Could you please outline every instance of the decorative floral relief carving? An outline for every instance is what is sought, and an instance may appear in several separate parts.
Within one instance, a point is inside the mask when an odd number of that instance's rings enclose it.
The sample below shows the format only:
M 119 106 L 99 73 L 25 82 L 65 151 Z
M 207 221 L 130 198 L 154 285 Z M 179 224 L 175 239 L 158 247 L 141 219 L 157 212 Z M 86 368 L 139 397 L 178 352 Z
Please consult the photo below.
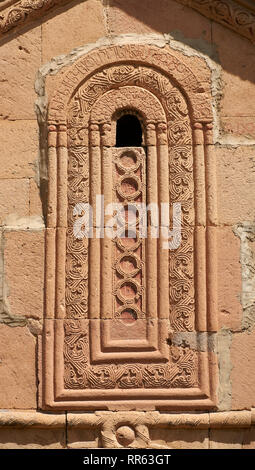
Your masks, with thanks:
M 76 204 L 89 202 L 89 172 L 88 149 L 84 147 L 76 147 L 70 149 L 69 153 L 68 168 L 68 218 L 66 268 L 66 313 L 68 318 L 86 318 L 88 310 L 88 238 L 84 237 L 81 239 L 75 237 L 73 229 L 75 220 L 78 216 L 74 216 L 74 208 Z
M 137 388 L 164 388 L 193 387 L 197 386 L 197 353 L 188 348 L 176 346 L 171 346 L 171 361 L 168 365 L 160 364 L 151 364 L 146 365 L 142 364 L 107 365 L 92 366 L 88 364 L 89 350 L 88 330 L 84 330 L 80 322 L 70 320 L 65 322 L 64 356 L 65 360 L 65 388 L 70 389 L 82 388 L 107 389 L 111 389 L 118 388 L 122 389 Z
M 191 136 L 187 105 L 183 97 L 178 89 L 172 85 L 168 78 L 154 68 L 130 65 L 118 65 L 120 66 L 108 67 L 102 72 L 97 73 L 88 80 L 78 91 L 73 98 L 69 107 L 69 115 L 68 120 L 70 128 L 68 132 L 70 140 L 70 145 L 81 144 L 80 130 L 84 128 L 84 122 L 88 122 L 90 109 L 99 97 L 111 89 L 114 89 L 117 85 L 125 86 L 132 85 L 144 88 L 156 95 L 160 100 L 164 108 L 171 126 L 169 130 L 171 141 L 173 141 L 176 145 L 181 142 L 185 145 L 191 145 Z M 86 139 L 83 142 L 87 143 L 87 133 L 83 132 L 82 137 Z M 74 127 L 77 130 L 75 135 Z
M 170 82 L 167 78 L 156 70 L 144 67 L 123 64 L 123 65 L 110 67 L 90 78 L 78 91 L 71 102 L 70 109 L 68 131 L 72 160 L 74 151 L 77 159 L 81 162 L 80 145 L 88 143 L 87 125 L 91 107 L 100 96 L 116 86 L 123 86 L 132 85 L 144 87 L 159 96 L 164 107 L 169 125 L 168 138 L 170 151 L 169 156 L 169 171 L 170 199 L 171 203 L 182 202 L 183 218 L 183 224 L 182 243 L 176 252 L 171 253 L 170 260 L 170 277 L 171 281 L 170 290 L 171 316 L 172 322 L 179 331 L 183 329 L 191 331 L 193 327 L 194 308 L 193 275 L 191 271 L 186 268 L 192 264 L 193 253 L 192 238 L 187 235 L 187 227 L 194 224 L 193 195 L 193 171 L 191 137 L 191 130 L 186 102 L 180 92 Z M 82 186 L 73 186 L 83 173 L 78 171 L 78 175 L 75 180 L 75 170 L 71 172 L 72 186 L 76 188 L 76 193 L 83 193 L 83 197 L 75 202 L 88 201 L 88 195 Z M 100 108 L 100 120 L 108 112 L 110 101 L 104 110 Z M 74 206 L 70 204 L 69 227 L 73 222 L 72 211 Z M 77 290 L 77 304 L 78 306 L 81 293 Z M 72 283 L 70 273 L 67 285 Z M 179 268 L 172 271 L 173 263 Z M 80 272 L 81 283 L 83 281 L 83 273 Z M 80 315 L 70 315 L 79 319 Z M 73 310 L 70 305 L 67 311 Z M 185 293 L 185 301 L 181 300 Z M 153 120 L 153 109 L 151 113 Z M 88 315 L 86 310 L 84 316 Z
M 130 44 L 99 49 L 78 60 L 64 76 L 52 100 L 49 111 L 49 155 L 51 180 L 50 207 L 57 209 L 50 212 L 49 225 L 54 229 L 49 232 L 48 253 L 53 255 L 57 240 L 62 248 L 66 236 L 66 251 L 65 268 L 59 247 L 56 258 L 56 294 L 48 301 L 45 343 L 52 344 L 51 349 L 45 351 L 45 364 L 53 370 L 52 363 L 61 362 L 47 381 L 47 405 L 62 409 L 94 409 L 98 406 L 117 410 L 120 402 L 129 407 L 151 406 L 155 408 L 185 406 L 212 407 L 215 402 L 215 384 L 210 375 L 211 369 L 215 375 L 216 361 L 212 352 L 195 350 L 181 337 L 191 332 L 200 331 L 215 330 L 215 300 L 211 287 L 211 273 L 214 280 L 214 268 L 210 251 L 214 245 L 213 232 L 196 230 L 196 224 L 207 225 L 207 216 L 214 207 L 213 192 L 207 195 L 204 180 L 205 173 L 210 178 L 213 173 L 212 163 L 210 139 L 211 134 L 210 111 L 208 115 L 209 92 L 204 90 L 206 70 L 193 72 L 189 61 L 167 48 Z M 82 203 L 89 203 L 95 208 L 97 194 L 103 194 L 105 207 L 111 202 L 126 204 L 170 202 L 170 230 L 168 237 L 171 242 L 172 219 L 178 220 L 172 204 L 182 203 L 181 243 L 177 249 L 162 250 L 164 237 L 161 232 L 158 239 L 151 237 L 151 218 L 146 226 L 150 236 L 143 242 L 136 237 L 134 250 L 122 246 L 123 239 L 117 235 L 117 239 L 76 237 L 72 228 L 81 215 Z M 120 156 L 124 148 L 115 148 L 115 132 L 119 125 L 116 121 L 126 113 L 135 115 L 141 123 L 143 147 L 132 147 L 131 151 L 138 153 L 129 167 Z M 206 267 L 199 252 L 194 251 L 198 233 L 206 259 Z M 171 342 L 172 335 L 178 335 L 178 346 Z M 54 279 L 54 274 L 49 263 L 47 268 Z M 156 401 L 153 389 L 157 391 L 160 401 Z M 53 293 L 52 284 L 48 283 L 48 292 Z M 94 230 L 98 233 L 98 218 Z M 195 288 L 196 292 L 196 319 L 195 314 Z
M 22 25 L 27 19 L 31 19 L 39 15 L 43 12 L 47 11 L 51 9 L 55 6 L 62 3 L 68 3 L 68 0 L 20 0 L 22 1 L 14 2 L 15 4 L 9 8 L 1 18 L 0 25 L 0 33 L 5 33 L 17 26 Z
M 194 305 L 193 272 L 192 268 L 193 248 L 193 233 L 189 227 L 193 224 L 193 174 L 191 129 L 189 121 L 187 105 L 183 97 L 167 78 L 154 69 L 126 64 L 110 67 L 94 75 L 77 91 L 70 104 L 70 113 L 68 118 L 69 154 L 68 181 L 68 196 L 69 208 L 68 224 L 70 228 L 74 222 L 73 209 L 75 203 L 89 201 L 88 124 L 91 108 L 103 94 L 106 98 L 108 92 L 118 86 L 127 93 L 127 103 L 141 99 L 139 94 L 135 95 L 137 87 L 144 88 L 159 97 L 168 121 L 170 203 L 181 202 L 183 206 L 183 225 L 181 246 L 170 254 L 170 320 L 172 330 L 179 331 L 193 329 Z M 146 365 L 142 364 L 108 365 L 93 366 L 84 363 L 82 369 L 78 369 L 70 354 L 65 354 L 66 374 L 66 388 L 146 388 L 193 387 L 197 380 L 196 353 L 186 348 L 170 348 L 171 363 L 167 365 L 159 364 Z M 67 250 L 67 282 L 66 286 L 67 316 L 73 318 L 87 318 L 88 275 L 83 266 L 88 264 L 88 245 L 82 240 L 75 240 L 69 228 Z M 125 258 L 133 266 L 135 281 L 130 274 L 127 281 L 135 283 L 136 293 L 140 292 L 139 281 L 140 272 L 146 262 L 135 253 L 119 249 L 120 242 L 116 238 L 115 245 L 116 256 L 113 267 L 116 271 L 117 281 L 113 294 L 117 301 L 115 314 L 131 313 L 138 318 L 143 318 L 146 314 L 142 302 L 126 304 L 119 292 L 127 282 L 126 275 L 121 268 L 121 260 Z M 118 201 L 140 201 L 145 187 L 145 180 L 141 178 L 144 166 L 136 167 L 136 173 L 123 169 L 113 157 L 114 174 L 118 176 L 114 187 Z M 100 105 L 98 117 L 93 113 L 93 119 L 99 122 L 109 122 L 107 115 L 112 105 L 111 94 L 104 107 Z M 123 195 L 121 182 L 126 177 L 132 178 L 136 188 L 135 197 Z M 66 351 L 73 348 L 74 337 L 80 345 L 81 337 L 69 332 L 65 337 Z M 117 110 L 123 103 L 122 97 L 119 102 L 115 93 Z M 142 254 L 143 247 L 141 243 L 135 248 Z M 155 107 L 149 113 L 153 122 Z

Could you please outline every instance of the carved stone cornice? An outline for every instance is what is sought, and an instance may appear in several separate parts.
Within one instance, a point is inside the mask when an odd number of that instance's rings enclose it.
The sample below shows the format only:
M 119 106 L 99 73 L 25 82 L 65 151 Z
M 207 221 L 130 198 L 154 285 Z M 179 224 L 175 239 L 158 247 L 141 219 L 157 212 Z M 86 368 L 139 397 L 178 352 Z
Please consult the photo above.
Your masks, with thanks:
M 71 0 L 22 0 L 18 1 L 12 0 L 0 0 L 0 9 L 2 10 L 0 14 L 0 36 L 4 35 L 15 28 L 21 26 L 30 21 L 44 15 L 47 12 L 55 7 L 66 3 L 70 3 Z
M 5 410 L 0 413 L 0 429 L 3 437 L 12 429 L 17 433 L 24 433 L 24 429 L 32 431 L 39 429 L 47 430 L 52 432 L 58 430 L 64 433 L 73 434 L 74 439 L 70 440 L 70 447 L 80 448 L 82 438 L 82 447 L 87 448 L 86 435 L 83 430 L 89 431 L 91 435 L 98 436 L 93 442 L 93 448 L 137 448 L 166 449 L 171 448 L 171 444 L 162 434 L 161 444 L 151 438 L 151 430 L 170 430 L 169 441 L 171 440 L 171 432 L 185 430 L 185 434 L 188 441 L 194 436 L 194 432 L 200 430 L 204 433 L 217 429 L 224 430 L 225 434 L 239 431 L 240 437 L 240 446 L 243 439 L 242 431 L 246 431 L 246 440 L 251 446 L 252 440 L 251 432 L 255 423 L 254 409 L 248 410 L 206 413 L 182 413 L 136 412 L 116 412 L 98 411 L 94 413 L 78 413 L 70 412 L 66 414 L 48 413 L 30 410 L 26 411 Z M 214 443 L 213 436 L 209 433 L 209 440 Z
M 45 429 L 50 428 L 65 428 L 67 423 L 69 428 L 85 429 L 94 428 L 101 428 L 103 424 L 113 419 L 117 422 L 123 422 L 123 416 L 129 425 L 140 423 L 149 427 L 176 429 L 226 429 L 242 429 L 249 428 L 255 424 L 255 408 L 249 410 L 230 411 L 220 412 L 188 413 L 160 413 L 156 411 L 145 412 L 118 412 L 98 411 L 95 413 L 87 413 L 71 412 L 67 414 L 67 421 L 64 413 L 48 413 L 31 410 L 22 411 L 10 410 L 5 410 L 0 413 L 0 429 L 7 428 L 41 428 Z
M 203 15 L 227 27 L 254 42 L 255 40 L 255 6 L 253 0 L 175 0 L 181 4 L 190 7 L 194 9 Z M 32 20 L 44 15 L 47 12 L 57 6 L 71 3 L 72 0 L 21 0 L 17 1 L 13 0 L 0 0 L 0 37 L 5 35 L 10 31 Z

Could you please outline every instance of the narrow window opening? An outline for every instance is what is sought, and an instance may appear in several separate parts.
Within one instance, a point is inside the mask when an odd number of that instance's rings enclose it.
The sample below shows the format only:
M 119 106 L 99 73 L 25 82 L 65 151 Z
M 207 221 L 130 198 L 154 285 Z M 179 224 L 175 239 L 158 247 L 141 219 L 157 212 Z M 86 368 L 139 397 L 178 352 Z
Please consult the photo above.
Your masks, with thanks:
M 116 139 L 116 147 L 142 147 L 142 128 L 139 119 L 133 115 L 128 114 L 123 116 L 117 120 Z

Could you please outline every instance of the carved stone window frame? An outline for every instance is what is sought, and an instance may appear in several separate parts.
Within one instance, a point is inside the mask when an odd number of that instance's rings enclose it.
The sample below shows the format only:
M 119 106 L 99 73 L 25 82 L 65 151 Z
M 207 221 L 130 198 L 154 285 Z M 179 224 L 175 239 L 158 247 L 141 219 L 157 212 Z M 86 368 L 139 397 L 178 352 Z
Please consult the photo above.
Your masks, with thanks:
M 149 409 L 208 409 L 216 406 L 217 364 L 215 353 L 198 348 L 200 335 L 217 331 L 217 277 L 215 255 L 217 247 L 215 227 L 217 220 L 216 179 L 212 137 L 212 110 L 210 84 L 205 79 L 205 70 L 192 69 L 183 54 L 172 50 L 168 47 L 160 48 L 150 45 L 127 44 L 99 48 L 78 59 L 63 76 L 50 103 L 48 113 L 48 211 L 46 237 L 46 282 L 44 333 L 42 365 L 43 373 L 43 409 L 87 410 L 96 409 Z M 192 193 L 193 207 L 190 206 L 189 196 L 184 197 L 183 232 L 188 247 L 191 227 L 192 231 L 191 250 L 181 257 L 194 256 L 194 270 L 191 289 L 195 290 L 192 326 L 185 328 L 178 320 L 172 333 L 186 333 L 195 335 L 197 342 L 197 350 L 183 348 L 183 367 L 189 368 L 188 357 L 196 355 L 198 360 L 196 367 L 198 385 L 185 387 L 169 386 L 171 380 L 165 379 L 165 386 L 158 385 L 153 390 L 147 386 L 145 379 L 145 386 L 128 389 L 120 385 L 116 388 L 109 383 L 98 385 L 97 378 L 100 370 L 92 371 L 93 376 L 90 383 L 96 384 L 95 388 L 66 388 L 64 384 L 64 363 L 65 333 L 72 342 L 89 328 L 93 337 L 91 354 L 94 361 L 103 361 L 106 353 L 101 351 L 98 340 L 100 332 L 100 316 L 91 302 L 95 302 L 98 268 L 94 263 L 89 280 L 90 298 L 88 308 L 92 314 L 89 318 L 66 316 L 66 281 L 68 274 L 66 259 L 68 255 L 68 226 L 70 189 L 68 185 L 69 163 L 68 153 L 78 137 L 78 146 L 90 149 L 90 164 L 96 163 L 100 154 L 105 156 L 114 145 L 114 127 L 111 122 L 116 109 L 116 102 L 119 102 L 118 111 L 129 107 L 144 115 L 146 141 L 148 162 L 156 160 L 149 156 L 158 154 L 162 163 L 160 187 L 164 194 L 164 199 L 169 200 L 168 144 L 172 141 L 172 162 L 183 157 L 182 149 L 183 141 L 178 145 L 180 136 L 184 135 L 185 143 L 192 157 L 192 178 L 185 174 L 185 165 L 180 165 L 173 176 L 173 185 L 170 203 L 178 201 L 178 185 L 174 177 L 181 179 L 182 195 L 186 184 Z M 164 294 L 173 288 L 172 297 L 177 299 L 173 309 L 173 315 L 184 317 L 181 321 L 185 324 L 185 311 L 190 309 L 178 292 L 178 284 L 185 290 L 185 283 L 179 280 L 173 256 L 173 266 L 170 270 L 170 281 L 162 275 L 159 302 L 166 307 L 168 296 Z M 84 335 L 77 358 L 77 367 L 86 370 L 87 366 L 83 356 L 90 340 Z M 174 120 L 168 128 L 164 110 L 169 102 L 178 115 L 183 115 L 183 121 Z M 163 339 L 161 353 L 164 360 L 165 349 L 169 347 L 165 337 L 168 322 L 165 313 L 159 325 L 160 335 Z M 100 193 L 97 176 L 89 182 L 93 189 L 92 194 Z M 97 251 L 100 241 L 91 239 L 90 256 Z M 118 355 L 110 352 L 107 361 L 113 362 L 111 373 L 115 374 L 114 363 Z M 96 84 L 102 88 L 101 98 L 92 94 Z M 159 264 L 171 263 L 166 256 L 160 257 Z M 154 302 L 153 289 L 148 291 L 149 303 Z M 180 168 L 184 168 L 184 174 L 177 175 Z M 177 345 L 172 355 L 179 354 Z M 147 360 L 143 351 L 141 360 Z M 144 103 L 139 110 L 139 100 Z M 170 324 L 174 324 L 170 312 Z M 134 92 L 137 96 L 132 104 Z M 126 88 L 124 95 L 120 89 Z M 157 89 L 154 95 L 150 90 Z M 150 110 L 146 117 L 145 109 Z M 91 175 L 96 173 L 90 168 Z

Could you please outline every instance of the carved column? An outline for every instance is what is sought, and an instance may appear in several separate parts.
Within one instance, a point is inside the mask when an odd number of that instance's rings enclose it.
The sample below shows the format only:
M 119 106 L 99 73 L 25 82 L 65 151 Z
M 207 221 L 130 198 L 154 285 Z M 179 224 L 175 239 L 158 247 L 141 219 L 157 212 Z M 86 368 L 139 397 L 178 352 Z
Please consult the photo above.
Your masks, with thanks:
M 90 169 L 90 201 L 93 211 L 93 235 L 91 239 L 89 239 L 89 266 L 93 266 L 93 269 L 89 269 L 89 318 L 100 318 L 100 271 L 101 249 L 101 242 L 97 225 L 99 221 L 95 219 L 97 208 L 97 203 L 96 196 L 101 194 L 102 190 L 101 184 L 101 160 L 100 133 L 99 124 L 95 122 L 96 123 L 90 123 L 89 136 Z M 100 231 L 105 229 L 101 225 L 102 221 L 100 219 Z
M 206 176 L 205 174 L 207 193 L 207 245 L 210 255 L 208 258 L 207 273 L 208 317 L 208 331 L 217 331 L 218 322 L 217 321 L 217 224 L 218 220 L 217 213 L 217 195 L 216 172 L 216 167 L 212 131 L 213 125 L 210 123 L 205 125 L 204 132 L 205 150 L 205 154 Z
M 171 251 L 169 254 L 169 250 L 164 248 L 166 240 L 162 231 L 162 227 L 164 227 L 164 220 L 162 220 L 162 210 L 161 203 L 168 204 L 170 203 L 169 194 L 169 152 L 167 136 L 167 126 L 165 122 L 159 122 L 156 129 L 157 135 L 157 148 L 158 152 L 157 156 L 158 166 L 158 193 L 159 215 L 159 238 L 158 245 L 159 261 L 158 259 L 160 276 L 159 291 L 159 308 L 160 318 L 164 319 L 168 318 L 169 306 L 169 256 L 171 256 Z
M 56 261 L 57 265 L 56 280 L 56 302 L 57 308 L 56 312 L 57 318 L 64 318 L 66 311 L 65 307 L 66 285 L 66 281 L 65 277 L 66 273 L 66 267 L 62 260 L 66 258 L 66 241 L 67 219 L 67 173 L 68 159 L 67 144 L 66 125 L 61 123 L 58 127 L 57 146 L 57 170 L 58 174 L 57 187 L 57 206 L 58 210 L 57 221 L 57 242 Z
M 151 238 L 153 227 L 149 224 L 147 231 L 148 231 L 146 241 L 146 277 L 147 293 L 146 304 L 147 318 L 154 318 L 158 309 L 157 300 L 158 300 L 157 291 L 158 287 L 157 282 L 157 274 L 158 270 L 157 261 L 158 254 L 157 250 L 158 242 L 158 238 Z M 148 122 L 146 126 L 147 165 L 147 205 L 154 204 L 158 204 L 158 170 L 156 138 L 156 128 L 155 123 Z
M 195 241 L 194 243 L 197 261 L 195 274 L 196 292 L 196 307 L 197 311 L 196 320 L 196 329 L 199 331 L 207 331 L 207 309 L 206 262 L 206 204 L 205 181 L 205 172 L 204 139 L 203 124 L 199 122 L 193 123 L 194 157 L 194 168 L 195 190 L 194 194 L 195 198 L 195 226 Z
M 45 301 L 45 314 L 46 318 L 54 318 L 55 298 L 55 240 L 56 236 L 57 204 L 57 126 L 53 124 L 48 125 L 48 177 L 49 181 L 48 190 L 47 224 L 46 237 L 46 257 L 45 261 L 46 265 L 45 287 L 47 294 Z

